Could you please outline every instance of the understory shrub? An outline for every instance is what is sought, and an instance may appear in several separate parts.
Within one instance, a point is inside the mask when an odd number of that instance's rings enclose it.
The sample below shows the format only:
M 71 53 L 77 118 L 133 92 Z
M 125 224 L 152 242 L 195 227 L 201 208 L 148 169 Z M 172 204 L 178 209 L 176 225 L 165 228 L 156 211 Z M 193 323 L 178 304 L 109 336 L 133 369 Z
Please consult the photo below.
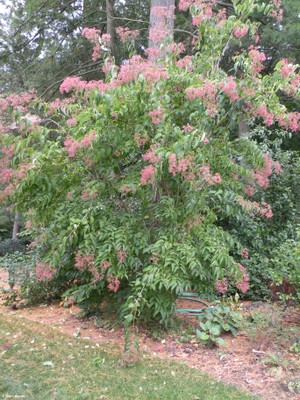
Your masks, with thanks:
M 297 241 L 297 226 L 300 222 L 299 190 L 300 184 L 300 157 L 298 152 L 283 150 L 284 141 L 290 136 L 288 132 L 276 130 L 270 133 L 265 129 L 259 128 L 252 131 L 251 136 L 258 144 L 261 149 L 271 155 L 273 160 L 278 161 L 283 169 L 281 174 L 270 177 L 270 184 L 265 190 L 259 190 L 253 195 L 253 199 L 260 202 L 265 201 L 271 205 L 274 215 L 271 219 L 255 218 L 245 215 L 242 220 L 237 220 L 234 216 L 227 220 L 224 226 L 233 235 L 239 237 L 244 250 L 241 254 L 241 263 L 246 267 L 250 277 L 249 284 L 250 288 L 245 294 L 241 293 L 242 297 L 248 299 L 269 299 L 272 294 L 270 290 L 272 283 L 278 283 L 279 277 L 287 279 L 285 268 L 291 269 L 299 270 L 295 256 L 295 252 L 292 248 Z M 275 275 L 277 278 L 274 282 Z

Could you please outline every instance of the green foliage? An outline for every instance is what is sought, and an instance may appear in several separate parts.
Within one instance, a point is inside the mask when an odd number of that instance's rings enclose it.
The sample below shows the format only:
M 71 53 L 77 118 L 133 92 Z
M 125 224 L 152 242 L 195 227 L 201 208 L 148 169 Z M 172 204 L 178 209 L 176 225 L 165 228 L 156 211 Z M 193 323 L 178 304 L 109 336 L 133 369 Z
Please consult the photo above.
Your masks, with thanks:
M 8 254 L 16 252 L 21 253 L 25 253 L 26 249 L 26 247 L 24 241 L 19 239 L 5 239 L 1 241 L 0 242 L 0 257 L 2 257 Z
M 269 131 L 258 127 L 250 134 L 264 152 L 270 154 L 274 160 L 278 161 L 282 167 L 282 172 L 278 175 L 273 175 L 270 180 L 270 186 L 264 190 L 258 190 L 252 198 L 257 201 L 265 201 L 271 205 L 274 216 L 270 219 L 255 219 L 250 216 L 244 215 L 242 219 L 236 220 L 234 215 L 228 220 L 224 226 L 233 235 L 239 237 L 243 247 L 248 249 L 249 259 L 242 259 L 241 263 L 246 267 L 250 277 L 250 290 L 243 296 L 247 298 L 259 300 L 259 299 L 270 298 L 270 286 L 276 275 L 279 282 L 282 277 L 288 278 L 291 274 L 284 272 L 287 267 L 296 274 L 299 269 L 295 256 L 295 242 L 297 238 L 296 228 L 300 221 L 299 195 L 300 179 L 300 160 L 298 152 L 285 150 L 286 145 L 291 135 L 284 131 Z
M 300 353 L 300 336 L 298 336 L 297 341 L 293 343 L 293 344 L 290 348 L 289 350 L 294 352 L 296 353 Z
M 215 306 L 209 307 L 205 309 L 198 317 L 199 323 L 199 329 L 196 330 L 196 334 L 197 338 L 201 340 L 205 344 L 217 344 L 222 345 L 226 344 L 224 340 L 219 336 L 225 332 L 229 332 L 236 336 L 238 328 L 241 326 L 242 314 L 238 311 L 233 311 L 229 305 L 224 305 L 220 303 Z
M 284 281 L 291 285 L 290 290 L 286 293 L 280 293 L 280 288 L 278 288 L 280 298 L 283 300 L 297 299 L 299 302 L 300 298 L 300 240 L 299 229 L 298 231 L 298 240 L 288 240 L 283 243 L 273 252 L 273 257 L 270 261 L 271 267 L 271 272 L 272 282 L 277 286 L 282 285 Z
M 34 276 L 30 278 L 32 279 L 27 279 L 22 282 L 20 287 L 19 296 L 21 300 L 25 302 L 26 305 L 31 306 L 31 305 L 36 306 L 40 304 L 49 303 L 52 301 L 60 299 L 65 288 L 64 283 L 60 281 L 54 280 L 42 282 L 37 281 Z
M 33 268 L 34 264 L 34 260 L 31 253 L 23 253 L 16 251 L 15 252 L 6 254 L 6 255 L 0 258 L 0 267 L 1 267 L 8 271 L 9 276 L 8 281 L 11 288 L 13 288 L 15 284 L 22 285 L 25 281 L 29 280 L 32 273 Z

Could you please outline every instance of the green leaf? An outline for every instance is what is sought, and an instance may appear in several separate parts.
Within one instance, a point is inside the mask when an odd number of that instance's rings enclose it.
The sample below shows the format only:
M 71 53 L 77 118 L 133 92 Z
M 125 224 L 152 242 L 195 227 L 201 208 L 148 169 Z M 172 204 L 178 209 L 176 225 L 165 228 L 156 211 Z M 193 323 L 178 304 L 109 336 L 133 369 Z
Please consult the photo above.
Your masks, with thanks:
M 196 330 L 196 337 L 201 340 L 203 341 L 207 341 L 211 338 L 210 337 L 207 333 L 199 331 L 200 330 Z

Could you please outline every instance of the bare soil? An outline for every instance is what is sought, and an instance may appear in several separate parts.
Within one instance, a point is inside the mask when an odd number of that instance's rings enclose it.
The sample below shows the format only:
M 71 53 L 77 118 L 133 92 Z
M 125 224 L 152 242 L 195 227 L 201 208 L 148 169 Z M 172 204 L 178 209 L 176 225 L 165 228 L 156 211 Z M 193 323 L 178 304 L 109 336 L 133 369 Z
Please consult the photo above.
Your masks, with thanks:
M 295 307 L 288 307 L 283 312 L 277 304 L 270 305 L 258 302 L 241 304 L 245 318 L 248 322 L 243 330 L 235 337 L 228 335 L 223 337 L 228 345 L 212 348 L 208 348 L 196 342 L 189 325 L 197 325 L 197 317 L 181 316 L 184 321 L 180 330 L 168 334 L 154 329 L 141 328 L 139 335 L 140 339 L 140 350 L 159 358 L 176 360 L 207 373 L 216 379 L 268 400 L 300 400 L 300 353 L 288 350 L 300 335 L 300 309 Z M 41 323 L 66 334 L 87 339 L 97 343 L 113 343 L 121 349 L 124 347 L 125 336 L 123 328 L 115 323 L 112 317 L 97 319 L 93 318 L 85 320 L 77 318 L 80 311 L 74 304 L 67 309 L 63 304 L 56 304 L 14 309 L 1 304 L 0 311 L 15 318 L 23 318 Z M 7 287 L 7 274 L 0 271 L 0 287 Z M 193 308 L 193 304 L 180 300 L 180 307 L 186 307 Z M 268 322 L 267 327 L 264 322 L 267 318 Z M 254 320 L 253 327 L 250 320 Z

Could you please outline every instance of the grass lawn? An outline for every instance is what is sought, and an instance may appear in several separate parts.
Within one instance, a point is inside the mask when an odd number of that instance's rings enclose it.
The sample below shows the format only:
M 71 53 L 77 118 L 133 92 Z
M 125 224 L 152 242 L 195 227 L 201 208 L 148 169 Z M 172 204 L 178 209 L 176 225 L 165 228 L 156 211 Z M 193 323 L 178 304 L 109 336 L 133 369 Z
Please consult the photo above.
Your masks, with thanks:
M 45 400 L 55 399 L 72 400 L 109 400 L 126 399 L 154 400 L 158 399 L 167 400 L 235 400 L 248 400 L 256 398 L 243 393 L 234 388 L 220 383 L 194 369 L 189 368 L 178 363 L 146 357 L 133 366 L 125 368 L 120 361 L 121 356 L 118 349 L 109 344 L 97 346 L 90 341 L 79 338 L 75 338 L 60 334 L 47 327 L 18 318 L 6 316 L 0 313 L 0 398 L 6 399 Z

